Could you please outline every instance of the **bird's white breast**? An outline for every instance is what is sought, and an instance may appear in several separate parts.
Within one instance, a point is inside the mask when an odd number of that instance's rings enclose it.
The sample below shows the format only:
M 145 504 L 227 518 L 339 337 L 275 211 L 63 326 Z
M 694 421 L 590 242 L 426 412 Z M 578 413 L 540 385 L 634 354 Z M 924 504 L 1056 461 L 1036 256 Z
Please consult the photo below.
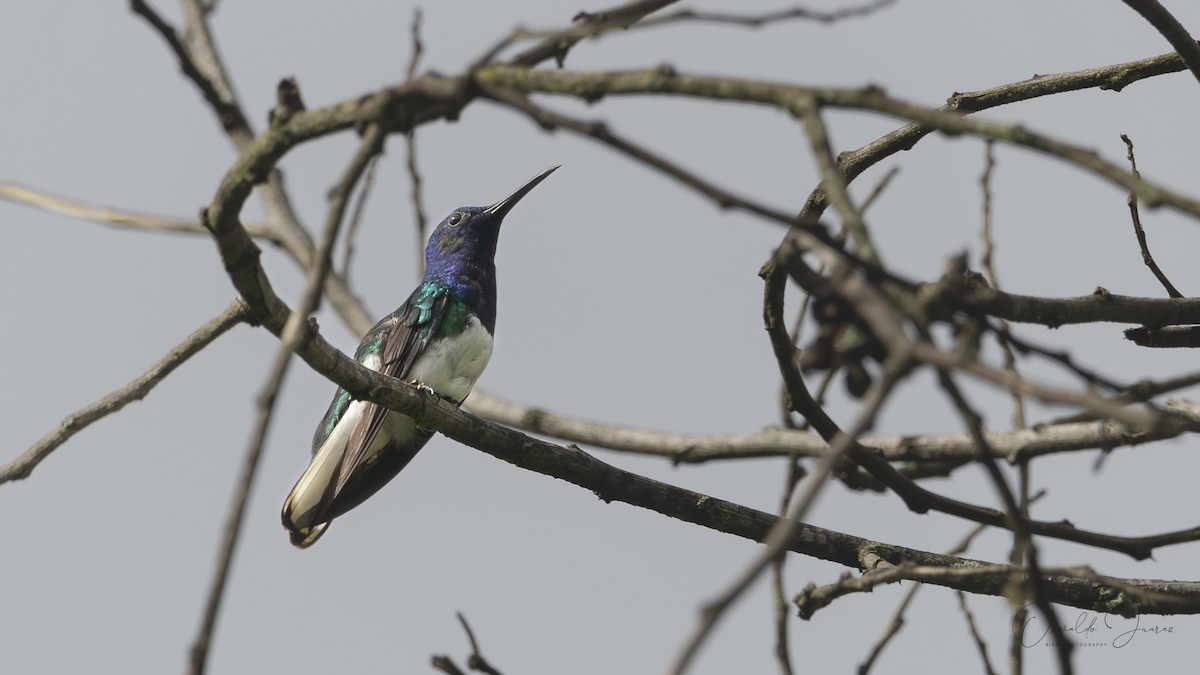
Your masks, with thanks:
M 431 342 L 415 362 L 407 379 L 416 380 L 432 388 L 442 396 L 461 402 L 470 392 L 475 382 L 487 365 L 493 350 L 493 337 L 476 317 L 472 316 L 461 333 Z

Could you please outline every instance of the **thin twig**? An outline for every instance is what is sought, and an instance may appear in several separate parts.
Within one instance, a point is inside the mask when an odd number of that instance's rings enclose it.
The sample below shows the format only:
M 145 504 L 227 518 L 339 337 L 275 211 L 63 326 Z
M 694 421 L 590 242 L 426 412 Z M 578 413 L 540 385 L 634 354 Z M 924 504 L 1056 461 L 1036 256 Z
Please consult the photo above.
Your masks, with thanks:
M 450 675 L 465 675 L 465 673 L 451 660 L 449 656 L 443 655 L 434 655 L 431 659 L 431 664 L 434 668 Z
M 883 193 L 900 171 L 900 166 L 891 166 L 879 179 L 873 186 L 871 190 L 863 200 L 858 209 L 860 213 L 865 213 Z
M 373 186 L 379 157 L 377 156 L 371 160 L 363 178 L 362 186 L 358 193 L 346 230 L 341 269 L 343 278 L 350 279 L 350 269 L 355 249 L 355 241 L 361 222 L 367 200 Z
M 177 368 L 233 327 L 244 320 L 248 314 L 246 304 L 236 298 L 223 312 L 196 330 L 139 377 L 91 404 L 66 416 L 60 424 L 14 460 L 0 468 L 0 483 L 27 478 L 37 465 L 75 434 L 97 421 L 124 408 L 128 403 L 145 398 L 154 388 Z
M 130 8 L 134 13 L 144 18 L 163 38 L 176 56 L 182 73 L 195 84 L 216 114 L 226 132 L 243 144 L 248 143 L 253 137 L 246 119 L 236 101 L 230 94 L 231 90 L 227 83 L 209 68 L 210 73 L 203 72 L 205 60 L 198 57 L 171 25 L 142 0 L 130 0 Z M 200 5 L 192 2 L 184 2 L 185 12 L 194 11 L 196 23 L 189 23 L 188 30 L 194 34 L 197 26 L 204 27 L 203 37 L 210 39 L 205 24 L 205 11 Z M 192 41 L 192 48 L 200 42 Z M 207 53 L 202 47 L 201 53 Z
M 975 621 L 974 616 L 967 603 L 966 594 L 961 591 L 957 592 L 959 607 L 964 617 L 973 642 L 979 652 L 980 656 L 986 675 L 997 675 L 989 659 L 987 643 L 982 636 Z
M 1026 588 L 1018 574 L 1014 572 L 1008 596 L 1009 604 L 1013 611 L 1013 625 L 1024 625 L 1028 610 Z M 1031 517 L 1030 504 L 1045 493 L 1030 497 L 1032 462 L 1022 462 L 1018 467 L 1020 517 L 1027 520 Z M 1008 659 L 1011 675 L 1022 675 L 1024 658 L 1024 647 L 1018 631 L 1012 631 L 1009 644 Z M 1008 562 L 1016 569 L 1027 556 L 1026 541 L 1014 535 Z
M 798 108 L 815 162 L 821 175 L 825 193 L 840 216 L 844 227 L 855 242 L 854 250 L 861 259 L 869 265 L 880 266 L 881 262 L 877 248 L 873 244 L 861 211 L 853 203 L 848 192 L 848 182 L 837 165 L 828 136 L 826 127 L 821 117 L 820 109 L 814 99 L 801 104 Z
M 423 53 L 424 47 L 421 36 L 421 30 L 423 15 L 420 6 L 414 8 L 412 21 L 410 27 L 410 33 L 412 41 L 412 49 L 406 73 L 407 79 L 410 81 L 414 79 Z
M 904 615 L 923 584 L 918 582 L 911 585 L 889 620 L 887 625 L 865 660 L 858 667 L 858 675 L 867 675 L 885 648 L 904 626 Z M 985 525 L 976 525 L 956 544 L 945 552 L 949 555 L 959 555 L 967 551 L 974 539 L 987 529 Z
M 980 237 L 982 241 L 982 249 L 981 264 L 988 283 L 994 288 L 1000 288 L 999 278 L 994 265 L 994 254 L 995 246 L 992 230 L 992 178 L 995 167 L 995 154 L 994 141 L 989 140 L 985 142 L 985 167 L 980 179 L 982 196 Z M 1008 322 L 1003 319 L 997 319 L 997 338 L 1002 351 L 1004 368 L 1015 376 L 1020 377 L 1011 343 L 1011 333 Z M 1012 422 L 1015 429 L 1025 428 L 1024 398 L 1019 392 L 1012 392 L 1013 407 Z
M 774 653 L 780 668 L 781 675 L 793 675 L 789 643 L 788 625 L 790 613 L 786 597 L 783 573 L 787 556 L 783 552 L 772 561 L 771 581 L 773 597 L 773 609 L 775 624 L 775 644 Z M 796 455 L 789 456 L 785 475 L 784 488 L 778 512 L 781 517 L 786 517 L 797 486 L 804 477 L 805 472 Z
M 735 78 L 713 77 L 678 72 L 668 67 L 651 68 L 634 71 L 595 72 L 591 71 L 570 72 L 545 69 L 530 70 L 511 66 L 492 66 L 475 74 L 475 81 L 482 86 L 514 89 L 527 94 L 542 93 L 568 96 L 591 102 L 607 97 L 640 95 L 683 96 L 769 106 L 801 117 L 814 107 L 871 111 L 917 123 L 919 127 L 955 135 L 968 135 L 992 139 L 1040 153 L 1079 168 L 1111 184 L 1134 190 L 1148 207 L 1166 206 L 1185 214 L 1200 218 L 1200 200 L 1161 184 L 1132 178 L 1124 169 L 1103 158 L 1094 150 L 1033 131 L 1022 125 L 964 115 L 968 110 L 932 109 L 927 106 L 891 97 L 872 87 L 854 89 L 806 87 Z M 842 181 L 849 182 L 850 174 L 838 163 Z M 803 218 L 790 218 L 785 222 L 812 222 L 806 214 Z
M 774 23 L 796 19 L 808 20 L 823 23 L 832 23 L 846 19 L 867 16 L 889 5 L 893 4 L 895 0 L 875 0 L 865 4 L 828 11 L 813 10 L 802 7 L 797 7 L 752 15 L 747 15 L 716 12 L 708 12 L 686 9 L 645 19 L 636 24 L 636 28 L 642 28 L 689 21 L 711 23 L 720 23 L 753 28 L 758 28 Z
M 467 662 L 467 666 L 470 670 L 482 672 L 488 675 L 502 675 L 502 673 L 492 666 L 483 656 L 477 642 L 474 634 L 462 612 L 456 612 L 457 617 L 468 637 L 471 648 L 471 653 L 468 657 Z
M 858 675 L 867 675 L 882 654 L 884 649 L 899 633 L 905 624 L 904 615 L 922 586 L 920 583 L 914 583 L 909 588 L 891 616 L 883 632 L 857 670 Z
M 982 419 L 970 405 L 948 369 L 938 367 L 937 374 L 940 385 L 952 401 L 961 416 L 979 451 L 977 456 L 980 463 L 989 477 L 1007 512 L 1011 529 L 1030 572 L 1028 576 L 1033 601 L 1048 619 L 1050 631 L 1054 636 L 1059 668 L 1062 675 L 1070 675 L 1073 671 L 1071 660 L 1072 645 L 1066 638 L 1044 586 L 1038 551 L 1033 542 L 1031 520 L 1022 513 L 1021 507 L 987 447 L 987 442 L 983 432 Z
M 417 258 L 416 267 L 418 278 L 423 274 L 425 262 L 424 253 L 428 227 L 427 217 L 423 203 L 422 181 L 417 162 L 417 153 L 414 128 L 409 130 L 405 136 L 407 162 L 406 166 L 410 179 L 410 194 L 413 207 L 417 244 L 416 248 Z M 407 71 L 407 78 L 411 81 L 414 77 L 424 49 L 421 34 L 422 13 L 419 7 L 414 9 L 414 14 L 411 26 L 411 33 L 413 46 Z
M 1130 212 L 1135 233 L 1141 252 L 1144 263 L 1164 287 L 1171 298 L 1181 298 L 1185 297 L 1173 285 L 1158 266 L 1149 249 L 1147 239 L 1140 219 L 1137 194 L 1132 190 L 1126 200 Z M 1127 158 L 1130 163 L 1132 176 L 1136 179 L 1140 179 L 1140 174 L 1137 168 L 1133 143 L 1127 134 L 1121 134 L 1121 138 L 1127 148 Z
M 673 4 L 679 0 L 631 0 L 614 6 L 593 12 L 579 12 L 568 27 L 544 37 L 539 43 L 515 56 L 508 62 L 512 65 L 532 67 L 552 57 L 561 68 L 570 49 L 583 39 L 614 30 L 623 30 L 639 22 L 646 16 L 664 7 Z
M 647 148 L 627 139 L 613 131 L 604 122 L 584 120 L 565 115 L 536 104 L 523 94 L 506 88 L 485 88 L 482 94 L 490 99 L 524 113 L 545 130 L 552 131 L 561 128 L 593 139 L 625 155 L 631 159 L 658 171 L 708 198 L 723 209 L 739 209 L 778 223 L 792 224 L 795 215 L 734 194 L 718 185 L 706 180 Z
M 130 0 L 134 11 L 145 17 L 163 38 L 176 56 L 184 73 L 197 87 L 218 119 L 235 149 L 240 153 L 244 152 L 255 137 L 254 129 L 243 112 L 227 70 L 223 64 L 208 26 L 210 14 L 198 0 L 182 0 L 186 22 L 183 39 L 141 0 Z M 287 192 L 283 174 L 271 169 L 259 191 L 271 237 L 279 241 L 298 264 L 306 270 L 311 269 L 316 247 L 310 235 L 300 222 Z M 332 306 L 355 333 L 364 334 L 375 320 L 339 273 L 330 273 L 325 290 Z
M 1042 346 L 1018 337 L 1010 331 L 1006 337 L 1009 347 L 1016 353 L 1037 355 L 1056 363 L 1079 377 L 1089 385 L 1115 392 L 1126 391 L 1130 385 L 1112 380 L 1096 371 L 1078 364 L 1070 352 L 1063 349 L 1055 349 Z M 1007 324 L 1006 320 L 997 318 L 997 325 L 993 327 L 989 321 L 988 328 L 999 334 L 1001 322 Z M 1005 369 L 1017 377 L 1021 376 L 1014 368 L 1009 369 L 1006 362 Z M 1014 428 L 1020 428 L 1025 425 L 1018 425 L 1014 424 Z
M 405 135 L 406 149 L 406 165 L 410 181 L 410 195 L 412 203 L 417 243 L 417 262 L 416 269 L 418 276 L 424 275 L 425 260 L 424 253 L 428 229 L 428 221 L 423 201 L 422 180 L 417 161 L 417 150 L 415 140 L 415 131 L 410 131 Z
M 42 190 L 13 183 L 0 183 L 0 198 L 24 205 L 39 208 L 66 216 L 100 222 L 121 227 L 205 235 L 209 234 L 198 219 L 177 218 L 138 213 L 104 206 L 55 194 Z M 252 237 L 278 244 L 283 243 L 269 228 L 259 223 L 245 223 L 246 229 Z

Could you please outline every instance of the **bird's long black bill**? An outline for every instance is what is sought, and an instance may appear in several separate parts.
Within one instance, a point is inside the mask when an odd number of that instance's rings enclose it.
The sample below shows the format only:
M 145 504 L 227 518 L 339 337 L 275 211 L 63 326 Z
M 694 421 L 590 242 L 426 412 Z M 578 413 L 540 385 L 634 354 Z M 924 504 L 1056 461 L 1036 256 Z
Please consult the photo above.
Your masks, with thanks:
M 498 216 L 502 218 L 525 196 L 542 181 L 562 165 L 559 165 L 546 170 L 531 180 L 511 195 L 503 200 L 487 208 L 485 212 Z

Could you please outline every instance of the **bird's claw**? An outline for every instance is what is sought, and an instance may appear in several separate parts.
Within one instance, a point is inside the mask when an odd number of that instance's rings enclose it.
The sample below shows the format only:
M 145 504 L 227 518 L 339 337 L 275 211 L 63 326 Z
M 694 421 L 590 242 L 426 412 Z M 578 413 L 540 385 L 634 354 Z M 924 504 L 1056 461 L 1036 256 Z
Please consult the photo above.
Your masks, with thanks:
M 409 384 L 417 388 L 422 393 L 433 396 L 438 396 L 437 392 L 431 387 L 415 379 L 409 381 Z

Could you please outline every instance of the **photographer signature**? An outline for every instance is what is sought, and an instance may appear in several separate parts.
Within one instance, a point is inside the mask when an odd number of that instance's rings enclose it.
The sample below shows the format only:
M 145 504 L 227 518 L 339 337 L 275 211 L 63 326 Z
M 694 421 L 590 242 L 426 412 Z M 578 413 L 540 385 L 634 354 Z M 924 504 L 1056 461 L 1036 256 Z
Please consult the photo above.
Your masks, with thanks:
M 1082 611 L 1073 623 L 1062 624 L 1063 633 L 1071 640 L 1073 636 L 1078 638 L 1077 642 L 1086 643 L 1090 646 L 1111 646 L 1116 649 L 1128 646 L 1137 635 L 1173 633 L 1175 627 L 1158 625 L 1142 626 L 1140 615 L 1132 618 L 1133 626 L 1115 635 L 1110 642 L 1103 642 L 1104 638 L 1114 631 L 1121 630 L 1125 626 L 1117 626 L 1110 622 L 1111 615 Z M 1050 626 L 1043 617 L 1030 612 L 1024 622 L 1019 628 L 1014 625 L 1014 631 L 1020 630 L 1018 636 L 1024 647 L 1033 647 L 1045 641 L 1050 632 Z M 1027 610 L 1032 605 L 1026 605 Z

